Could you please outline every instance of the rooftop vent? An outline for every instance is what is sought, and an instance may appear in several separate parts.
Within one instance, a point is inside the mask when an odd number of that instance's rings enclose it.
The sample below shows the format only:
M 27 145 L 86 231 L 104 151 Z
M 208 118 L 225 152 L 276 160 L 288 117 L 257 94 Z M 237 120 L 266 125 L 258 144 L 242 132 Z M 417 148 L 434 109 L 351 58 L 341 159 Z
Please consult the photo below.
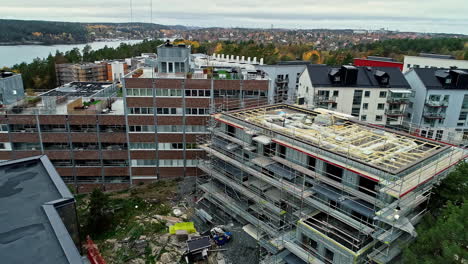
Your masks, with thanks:
M 14 75 L 12 72 L 7 72 L 4 71 L 0 72 L 0 78 L 5 78 L 10 77 Z
M 438 70 L 434 73 L 436 77 L 443 86 L 450 86 L 450 88 L 459 89 L 468 89 L 468 72 L 461 70 L 451 69 L 453 70 Z
M 468 89 L 468 72 L 461 70 L 450 70 L 450 73 L 449 71 L 452 80 L 452 84 L 455 88 L 460 89 Z
M 342 77 L 342 83 L 345 85 L 355 85 L 357 82 L 358 72 L 358 68 L 354 66 L 344 65 L 341 67 Z
M 333 84 L 337 84 L 341 83 L 341 70 L 337 68 L 332 68 L 329 73 L 329 76 L 330 80 Z
M 385 71 L 376 70 L 374 73 L 374 75 L 380 86 L 385 86 L 389 85 L 389 81 L 390 77 L 388 73 L 384 72 Z

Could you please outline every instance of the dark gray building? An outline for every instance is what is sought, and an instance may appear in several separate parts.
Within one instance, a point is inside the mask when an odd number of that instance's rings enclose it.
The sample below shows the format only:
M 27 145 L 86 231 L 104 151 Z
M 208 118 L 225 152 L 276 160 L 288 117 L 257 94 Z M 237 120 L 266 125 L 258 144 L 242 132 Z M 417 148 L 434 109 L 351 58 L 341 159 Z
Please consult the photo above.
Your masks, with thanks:
M 31 263 L 41 264 L 58 263 L 67 263 L 80 264 L 84 263 L 78 247 L 80 243 L 79 239 L 78 224 L 75 207 L 75 200 L 48 158 L 44 155 L 0 163 L 0 222 L 0 250 L 1 262 L 10 264 Z
M 16 102 L 24 98 L 24 88 L 22 79 L 21 74 L 17 74 L 10 72 L 0 72 L 0 105 L 8 105 Z

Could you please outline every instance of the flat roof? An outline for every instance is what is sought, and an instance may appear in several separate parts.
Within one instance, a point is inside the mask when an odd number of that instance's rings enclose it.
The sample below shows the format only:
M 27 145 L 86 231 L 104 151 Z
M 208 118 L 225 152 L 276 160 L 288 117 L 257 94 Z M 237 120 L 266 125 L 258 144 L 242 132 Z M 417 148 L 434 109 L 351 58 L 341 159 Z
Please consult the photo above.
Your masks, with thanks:
M 228 112 L 222 114 L 251 124 L 259 127 L 273 131 L 327 151 L 359 162 L 391 174 L 396 174 L 448 148 L 445 144 L 416 137 L 407 134 L 373 126 L 363 122 L 346 118 L 340 115 L 318 109 L 314 111 L 290 105 L 280 104 L 279 105 L 265 106 Z
M 96 94 L 106 88 L 112 86 L 112 82 L 72 82 L 56 88 L 40 95 L 41 96 L 63 96 L 86 97 L 90 97 Z
M 1 220 L 0 231 L 0 254 L 3 263 L 83 263 L 80 254 L 55 208 L 55 205 L 70 202 L 74 202 L 74 198 L 46 156 L 39 156 L 4 162 L 0 163 L 0 201 L 2 205 L 0 209 Z

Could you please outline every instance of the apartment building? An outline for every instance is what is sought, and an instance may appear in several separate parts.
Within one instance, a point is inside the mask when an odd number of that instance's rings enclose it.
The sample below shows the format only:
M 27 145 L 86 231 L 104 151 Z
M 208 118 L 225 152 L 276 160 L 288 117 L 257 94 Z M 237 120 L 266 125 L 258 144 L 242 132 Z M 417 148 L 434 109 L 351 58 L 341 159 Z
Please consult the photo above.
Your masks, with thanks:
M 5 105 L 9 105 L 14 103 L 24 98 L 24 88 L 21 74 L 17 74 L 10 72 L 6 72 L 2 71 L 0 74 L 0 108 Z
M 468 60 L 456 60 L 454 56 L 449 55 L 445 55 L 424 53 L 420 53 L 419 56 L 404 56 L 404 65 L 403 72 L 407 72 L 410 68 L 450 68 L 455 67 L 459 68 L 468 69 Z
M 55 64 L 56 71 L 57 85 L 60 86 L 72 82 L 104 82 L 108 80 L 107 75 L 107 68 L 106 64 L 85 63 L 81 64 L 74 64 L 67 63 L 63 64 Z
M 213 69 L 209 74 L 201 70 L 190 70 L 190 78 L 186 78 L 188 73 L 174 72 L 169 76 L 165 73 L 156 72 L 154 68 L 142 68 L 129 73 L 123 80 L 122 97 L 117 96 L 118 86 L 112 83 L 70 83 L 41 95 L 40 100 L 35 106 L 26 103 L 14 108 L 3 109 L 0 119 L 0 161 L 46 154 L 66 183 L 75 186 L 79 192 L 89 191 L 98 186 L 103 186 L 107 189 L 120 189 L 139 182 L 145 182 L 163 178 L 191 176 L 197 175 L 196 160 L 205 153 L 196 144 L 196 138 L 208 135 L 207 126 L 210 114 L 218 111 L 263 105 L 267 103 L 269 80 L 260 74 Z
M 404 76 L 398 68 L 390 67 L 363 67 L 349 66 L 335 67 L 324 65 L 308 65 L 306 70 L 302 73 L 299 79 L 298 99 L 296 103 L 312 108 L 319 107 L 343 113 L 354 116 L 360 120 L 375 124 L 386 126 L 398 126 L 402 125 L 404 119 L 406 106 L 408 102 L 410 94 L 410 87 Z
M 209 156 L 197 164 L 205 174 L 197 177 L 200 200 L 196 211 L 198 215 L 217 224 L 233 222 L 243 224 L 243 230 L 258 241 L 260 263 L 391 263 L 401 252 L 401 245 L 417 236 L 415 227 L 424 215 L 432 186 L 446 175 L 460 161 L 466 157 L 466 152 L 462 149 L 372 125 L 320 109 L 310 110 L 289 105 L 278 104 L 215 114 L 211 129 L 211 139 L 199 145 Z
M 257 68 L 267 73 L 270 78 L 270 82 L 269 101 L 270 104 L 286 102 L 294 102 L 297 95 L 298 90 L 299 86 L 299 78 L 306 68 L 306 66 L 310 64 L 310 62 L 302 61 L 283 61 L 285 62 L 280 62 L 274 65 L 261 65 L 257 66 Z
M 412 89 L 413 95 L 410 99 L 410 103 L 407 110 L 408 114 L 408 120 L 413 127 L 411 132 L 431 139 L 453 142 L 459 144 L 466 144 L 468 141 L 468 125 L 467 121 L 468 109 L 468 70 L 454 69 L 418 68 L 414 68 L 406 72 L 405 76 Z

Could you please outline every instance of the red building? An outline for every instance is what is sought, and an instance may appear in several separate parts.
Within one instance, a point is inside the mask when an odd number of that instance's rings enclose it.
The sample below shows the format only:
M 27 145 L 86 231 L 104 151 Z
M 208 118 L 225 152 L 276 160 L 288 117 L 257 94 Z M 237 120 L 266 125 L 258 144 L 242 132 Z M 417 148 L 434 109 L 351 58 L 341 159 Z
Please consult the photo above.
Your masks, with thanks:
M 372 56 L 368 56 L 366 60 L 366 58 L 355 58 L 354 61 L 354 65 L 357 66 L 381 67 L 390 67 L 399 68 L 402 72 L 403 68 L 403 63 L 402 63 L 396 61 L 392 58 L 382 57 Z

